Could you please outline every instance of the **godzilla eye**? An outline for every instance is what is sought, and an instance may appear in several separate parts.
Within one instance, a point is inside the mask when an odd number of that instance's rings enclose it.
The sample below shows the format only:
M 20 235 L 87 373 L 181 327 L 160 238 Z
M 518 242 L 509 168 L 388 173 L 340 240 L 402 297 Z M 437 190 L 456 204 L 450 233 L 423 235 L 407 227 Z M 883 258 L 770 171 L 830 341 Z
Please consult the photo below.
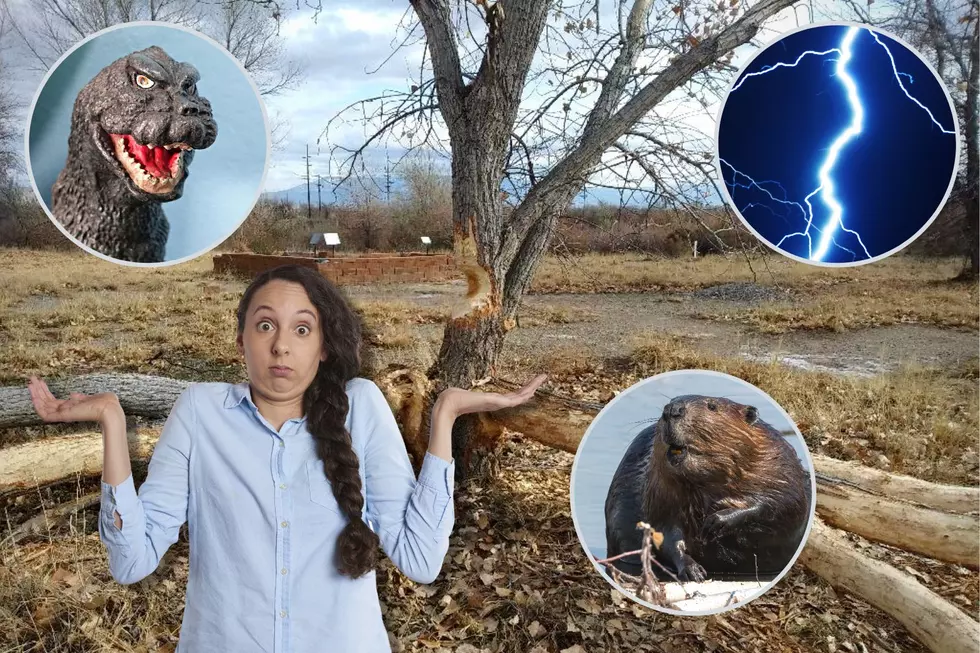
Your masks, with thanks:
M 138 74 L 135 79 L 135 84 L 141 88 L 147 89 L 151 88 L 155 85 L 154 81 L 145 75 Z

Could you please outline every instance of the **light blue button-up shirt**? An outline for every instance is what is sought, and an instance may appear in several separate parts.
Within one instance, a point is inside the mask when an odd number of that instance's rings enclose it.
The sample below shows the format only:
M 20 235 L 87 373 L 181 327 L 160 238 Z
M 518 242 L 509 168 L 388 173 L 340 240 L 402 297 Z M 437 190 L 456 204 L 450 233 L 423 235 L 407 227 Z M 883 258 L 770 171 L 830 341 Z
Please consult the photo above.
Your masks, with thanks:
M 347 521 L 337 503 L 304 418 L 288 420 L 278 433 L 260 414 L 252 400 L 248 384 L 195 383 L 178 396 L 150 460 L 147 477 L 137 493 L 131 475 L 117 487 L 103 482 L 99 532 L 108 552 L 110 574 L 120 583 L 134 583 L 153 572 L 187 520 L 190 547 L 189 576 L 178 649 L 179 653 L 387 653 L 391 650 L 381 615 L 374 570 L 355 580 L 338 573 L 334 559 L 336 540 Z M 454 521 L 453 500 L 454 463 L 427 452 L 417 480 L 392 411 L 379 388 L 369 379 L 355 378 L 346 385 L 350 406 L 346 424 L 360 463 L 365 521 L 379 535 L 384 552 L 406 576 L 420 583 L 433 582 L 442 567 Z M 115 527 L 114 510 L 120 514 L 122 529 Z

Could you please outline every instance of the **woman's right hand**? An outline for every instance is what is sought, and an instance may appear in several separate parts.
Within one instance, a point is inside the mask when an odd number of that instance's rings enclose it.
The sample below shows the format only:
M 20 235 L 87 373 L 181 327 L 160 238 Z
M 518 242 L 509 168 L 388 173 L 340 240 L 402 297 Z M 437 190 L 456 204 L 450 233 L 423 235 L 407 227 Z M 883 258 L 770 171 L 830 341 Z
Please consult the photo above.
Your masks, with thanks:
M 114 393 L 110 392 L 87 395 L 80 393 L 70 393 L 69 399 L 58 399 L 53 395 L 44 381 L 35 376 L 31 376 L 28 383 L 29 392 L 36 411 L 44 422 L 101 422 L 109 408 L 119 405 L 118 399 Z

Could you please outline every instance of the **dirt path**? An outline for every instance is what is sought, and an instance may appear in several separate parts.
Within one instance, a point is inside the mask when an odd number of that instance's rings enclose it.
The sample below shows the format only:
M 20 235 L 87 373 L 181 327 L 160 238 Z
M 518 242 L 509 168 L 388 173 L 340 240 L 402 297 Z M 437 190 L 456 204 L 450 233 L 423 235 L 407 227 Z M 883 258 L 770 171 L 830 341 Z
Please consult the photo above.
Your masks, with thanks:
M 508 335 L 503 356 L 515 356 L 578 345 L 600 356 L 616 355 L 628 350 L 630 339 L 644 331 L 698 338 L 708 352 L 730 355 L 734 352 L 748 358 L 769 359 L 776 356 L 786 364 L 809 369 L 825 369 L 841 373 L 868 375 L 909 363 L 931 366 L 955 366 L 977 355 L 978 337 L 977 332 L 911 324 L 853 330 L 840 333 L 820 331 L 800 331 L 777 335 L 762 334 L 745 325 L 701 319 L 692 316 L 696 311 L 723 312 L 749 305 L 741 301 L 699 299 L 690 295 L 652 292 L 613 294 L 540 294 L 526 296 L 519 320 L 524 316 L 521 326 Z M 348 291 L 353 298 L 414 302 L 427 307 L 447 307 L 464 294 L 465 286 L 461 281 L 437 284 L 411 284 L 376 286 L 349 286 Z M 527 318 L 566 310 L 570 323 L 552 322 Z M 441 326 L 433 325 L 425 330 L 426 335 L 441 333 Z

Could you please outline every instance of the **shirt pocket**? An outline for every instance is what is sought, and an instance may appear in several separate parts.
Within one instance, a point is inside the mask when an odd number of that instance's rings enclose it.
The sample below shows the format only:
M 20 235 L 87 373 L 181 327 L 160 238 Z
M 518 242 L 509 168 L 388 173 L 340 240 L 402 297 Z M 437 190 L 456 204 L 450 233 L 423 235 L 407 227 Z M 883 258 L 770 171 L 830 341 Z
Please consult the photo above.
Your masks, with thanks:
M 321 512 L 321 509 L 325 509 L 336 515 L 342 515 L 343 513 L 334 495 L 332 486 L 325 474 L 322 461 L 317 458 L 306 463 L 310 492 L 310 498 L 313 504 L 314 512 Z

